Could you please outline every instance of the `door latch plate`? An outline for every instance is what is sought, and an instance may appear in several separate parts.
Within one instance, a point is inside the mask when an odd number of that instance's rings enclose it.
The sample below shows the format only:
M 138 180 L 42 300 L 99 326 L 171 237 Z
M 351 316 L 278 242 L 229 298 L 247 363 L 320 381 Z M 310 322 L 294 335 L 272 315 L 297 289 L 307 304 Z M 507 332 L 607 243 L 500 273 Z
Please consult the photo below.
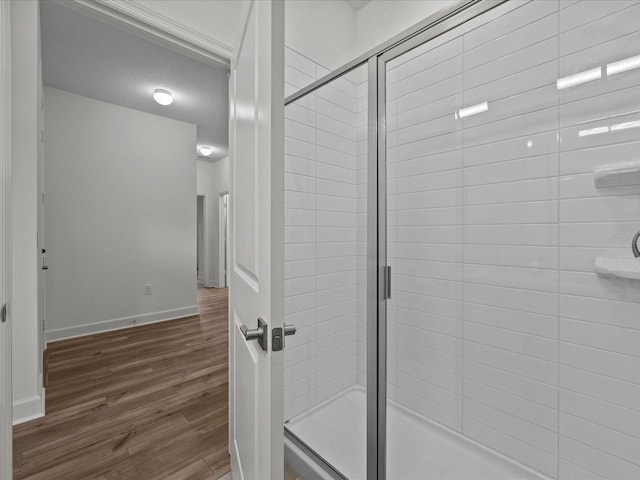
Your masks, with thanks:
M 279 351 L 283 350 L 284 345 L 283 338 L 283 329 L 281 328 L 273 328 L 272 331 L 272 350 L 275 351 Z

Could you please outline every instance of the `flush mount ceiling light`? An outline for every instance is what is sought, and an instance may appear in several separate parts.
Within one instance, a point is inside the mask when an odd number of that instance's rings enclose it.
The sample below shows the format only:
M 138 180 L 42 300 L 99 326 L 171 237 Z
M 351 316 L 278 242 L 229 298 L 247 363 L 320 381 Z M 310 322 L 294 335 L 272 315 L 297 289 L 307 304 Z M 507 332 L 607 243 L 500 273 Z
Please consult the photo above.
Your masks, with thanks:
M 173 98 L 172 94 L 168 90 L 160 89 L 155 89 L 153 96 L 154 100 L 159 104 L 165 106 L 169 105 L 173 102 Z
M 214 150 L 213 146 L 202 145 L 198 147 L 198 151 L 202 156 L 209 157 L 213 154 Z

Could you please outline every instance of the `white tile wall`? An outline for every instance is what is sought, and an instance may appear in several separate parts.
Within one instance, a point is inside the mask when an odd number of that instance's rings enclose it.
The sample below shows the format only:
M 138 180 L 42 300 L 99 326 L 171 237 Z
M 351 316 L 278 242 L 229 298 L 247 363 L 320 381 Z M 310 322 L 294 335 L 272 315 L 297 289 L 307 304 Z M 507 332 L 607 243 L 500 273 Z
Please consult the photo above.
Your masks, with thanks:
M 360 188 L 366 184 L 366 103 L 358 102 L 366 92 L 366 85 L 359 85 L 350 79 L 340 78 L 285 108 L 285 322 L 298 326 L 297 335 L 288 338 L 285 353 L 285 418 L 292 418 L 364 379 L 365 334 L 364 329 L 366 298 L 364 269 L 366 254 L 366 188 Z M 285 54 L 286 94 L 292 94 L 325 74 L 327 70 L 287 47 Z
M 356 95 L 356 178 L 356 196 L 357 200 L 356 207 L 357 216 L 356 221 L 357 225 L 356 240 L 356 310 L 357 314 L 356 321 L 356 375 L 357 383 L 366 386 L 366 360 L 367 354 L 366 347 L 367 277 L 367 184 L 368 160 L 367 156 L 368 136 L 368 82 L 356 79 L 353 81 L 357 84 Z
M 559 166 L 559 238 L 560 246 L 559 309 L 559 346 L 560 474 L 568 473 L 562 478 L 580 478 L 584 471 L 595 478 L 640 478 L 640 427 L 637 422 L 640 415 L 640 342 L 640 291 L 633 281 L 599 278 L 593 271 L 593 263 L 598 256 L 629 257 L 631 236 L 640 228 L 640 188 L 595 189 L 592 172 L 595 167 L 637 158 L 640 133 L 636 128 L 583 137 L 577 133 L 584 129 L 638 120 L 638 97 L 636 93 L 640 74 L 635 70 L 559 92 L 560 145 Z M 638 55 L 638 44 L 632 41 L 639 35 L 640 7 L 639 2 L 580 2 L 559 10 L 560 44 L 559 72 L 564 75 Z M 580 469 L 577 473 L 570 473 L 574 465 Z
M 628 127 L 597 135 L 579 135 L 583 130 L 640 121 L 640 68 L 558 92 L 555 79 L 640 54 L 640 1 L 597 1 L 537 0 L 527 2 L 492 21 L 461 35 L 455 33 L 393 62 L 387 75 L 388 251 L 394 274 L 389 313 L 389 394 L 392 399 L 549 476 L 566 479 L 640 479 L 640 286 L 637 282 L 598 277 L 592 270 L 596 256 L 631 258 L 630 240 L 640 228 L 640 187 L 597 189 L 593 182 L 593 168 L 639 158 L 640 129 Z M 452 115 L 456 109 L 488 101 L 489 112 L 459 120 Z

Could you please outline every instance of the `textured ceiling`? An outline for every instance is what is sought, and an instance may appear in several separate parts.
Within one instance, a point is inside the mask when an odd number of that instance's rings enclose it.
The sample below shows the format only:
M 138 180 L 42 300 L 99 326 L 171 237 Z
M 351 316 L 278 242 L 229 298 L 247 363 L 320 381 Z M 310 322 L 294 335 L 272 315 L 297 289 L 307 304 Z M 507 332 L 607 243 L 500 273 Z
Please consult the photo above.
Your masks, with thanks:
M 219 149 L 211 158 L 221 158 L 226 156 L 228 148 L 228 69 L 207 65 L 90 17 L 78 13 L 56 3 L 41 1 L 43 83 L 49 86 L 103 101 L 178 120 L 196 124 L 198 144 L 209 144 Z M 170 106 L 162 107 L 151 98 L 155 88 L 167 89 L 173 93 L 174 101 Z

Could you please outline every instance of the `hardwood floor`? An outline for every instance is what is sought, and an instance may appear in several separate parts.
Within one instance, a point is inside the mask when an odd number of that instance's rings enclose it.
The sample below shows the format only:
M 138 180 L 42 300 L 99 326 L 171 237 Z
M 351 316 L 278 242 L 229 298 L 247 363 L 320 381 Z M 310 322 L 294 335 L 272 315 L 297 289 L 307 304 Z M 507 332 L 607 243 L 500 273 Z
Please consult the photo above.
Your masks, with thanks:
M 185 480 L 218 479 L 230 471 L 228 448 L 228 294 L 226 289 L 202 289 L 198 291 L 200 312 L 198 316 L 51 343 L 48 348 L 49 364 L 46 398 L 46 417 L 14 427 L 14 479 L 130 479 L 134 480 L 157 479 Z

